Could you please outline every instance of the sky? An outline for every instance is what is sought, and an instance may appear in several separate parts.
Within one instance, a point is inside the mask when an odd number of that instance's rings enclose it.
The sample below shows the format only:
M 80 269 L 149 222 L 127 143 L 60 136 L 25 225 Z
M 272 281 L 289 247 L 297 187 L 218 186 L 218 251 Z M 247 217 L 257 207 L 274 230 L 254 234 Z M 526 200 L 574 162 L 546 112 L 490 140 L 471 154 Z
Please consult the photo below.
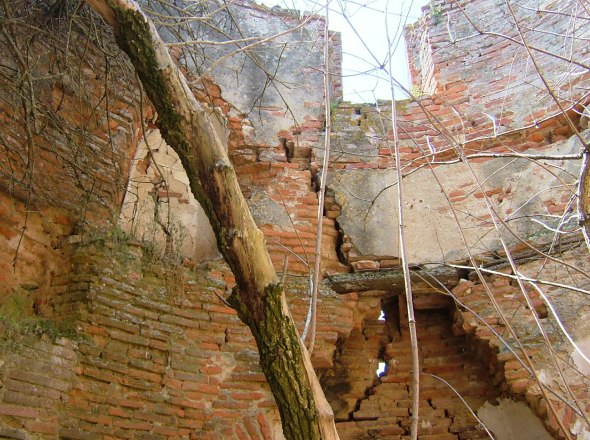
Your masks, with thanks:
M 344 99 L 353 102 L 373 102 L 377 99 L 391 99 L 390 87 L 386 72 L 378 68 L 381 64 L 388 70 L 388 32 L 392 47 L 392 70 L 394 78 L 408 88 L 410 88 L 404 40 L 401 36 L 404 24 L 414 23 L 421 14 L 421 7 L 429 2 L 425 0 L 330 0 L 329 29 L 341 32 L 343 48 L 343 73 Z M 314 11 L 325 16 L 325 2 L 319 3 L 313 0 L 258 0 L 268 6 L 278 5 L 287 8 L 309 11 Z M 407 96 L 396 90 L 396 99 L 403 99 Z

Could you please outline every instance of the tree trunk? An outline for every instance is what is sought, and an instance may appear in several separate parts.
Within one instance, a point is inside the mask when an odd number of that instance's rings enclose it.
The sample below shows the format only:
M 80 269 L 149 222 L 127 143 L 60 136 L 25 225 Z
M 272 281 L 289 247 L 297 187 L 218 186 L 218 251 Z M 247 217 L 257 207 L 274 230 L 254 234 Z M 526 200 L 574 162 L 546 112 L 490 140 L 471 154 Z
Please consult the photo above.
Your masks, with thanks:
M 255 224 L 239 187 L 235 172 L 221 142 L 202 108 L 190 90 L 183 75 L 172 61 L 154 26 L 133 0 L 87 0 L 88 4 L 102 16 L 113 28 L 118 45 L 130 58 L 148 95 L 158 112 L 158 125 L 164 139 L 178 154 L 187 173 L 192 191 L 204 209 L 216 234 L 219 249 L 236 277 L 237 286 L 229 300 L 241 319 L 250 328 L 258 346 L 261 366 L 273 393 L 280 412 L 284 434 L 287 439 L 338 439 L 331 409 L 324 396 L 305 348 L 301 342 L 286 303 L 283 287 L 278 280 L 266 249 L 263 234 Z
M 590 167 L 590 153 L 587 147 L 585 147 L 583 155 L 579 183 L 578 181 L 577 199 L 578 222 L 581 228 L 584 239 L 588 249 L 590 250 L 590 177 L 589 173 Z

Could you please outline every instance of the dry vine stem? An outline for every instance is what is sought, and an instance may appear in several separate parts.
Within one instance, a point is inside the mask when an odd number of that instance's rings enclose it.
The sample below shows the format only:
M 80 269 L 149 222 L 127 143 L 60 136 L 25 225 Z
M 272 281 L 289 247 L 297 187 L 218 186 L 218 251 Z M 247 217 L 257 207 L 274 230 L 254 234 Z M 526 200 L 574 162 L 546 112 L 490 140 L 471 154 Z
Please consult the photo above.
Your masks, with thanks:
M 286 303 L 283 287 L 275 272 L 265 247 L 263 234 L 256 226 L 240 189 L 235 172 L 216 132 L 189 88 L 184 76 L 173 62 L 167 49 L 153 25 L 135 2 L 128 0 L 86 0 L 113 28 L 117 42 L 130 58 L 159 116 L 159 127 L 165 140 L 177 152 L 188 175 L 191 189 L 205 211 L 216 234 L 219 249 L 236 277 L 237 285 L 229 299 L 242 321 L 250 327 L 257 344 L 260 356 L 260 364 L 272 391 L 280 413 L 285 437 L 289 439 L 313 440 L 318 439 L 331 440 L 338 439 L 332 411 L 325 398 L 310 361 L 308 352 L 301 342 Z
M 329 6 L 330 0 L 326 0 L 325 12 L 324 37 L 324 99 L 326 127 L 325 130 L 325 146 L 323 160 L 320 175 L 320 182 L 318 194 L 318 204 L 315 255 L 314 268 L 312 274 L 311 289 L 312 287 L 310 314 L 311 312 L 310 340 L 308 346 L 309 352 L 312 353 L 314 348 L 316 334 L 318 286 L 320 279 L 322 242 L 323 216 L 326 183 L 327 179 L 330 155 L 331 133 L 331 122 L 330 107 L 331 101 L 330 90 L 331 84 L 330 80 L 329 45 L 330 40 L 329 23 Z
M 403 191 L 402 174 L 399 141 L 397 127 L 397 118 L 394 81 L 390 72 L 391 113 L 393 134 L 394 138 L 394 150 L 397 181 L 397 197 L 399 249 L 404 279 L 405 294 L 408 318 L 408 326 L 410 335 L 412 358 L 412 419 L 410 433 L 412 440 L 417 440 L 419 427 L 419 410 L 420 404 L 419 400 L 420 388 L 420 370 L 419 351 L 415 316 L 410 272 L 407 258 L 404 229 L 405 226 L 403 204 Z M 391 50 L 392 45 L 389 39 L 389 31 L 387 30 L 389 53 L 389 71 L 391 72 L 392 55 Z
M 534 378 L 537 382 L 550 410 L 558 422 L 566 438 L 571 439 L 570 433 L 566 429 L 559 418 L 552 402 L 549 398 L 545 386 L 540 380 L 534 366 L 513 327 L 496 300 L 489 284 L 486 280 L 469 247 L 460 222 L 454 209 L 440 181 L 434 168 L 430 164 L 430 170 L 445 196 L 450 206 L 453 217 L 459 229 L 461 238 L 467 250 L 469 258 L 476 273 L 489 299 L 501 320 L 511 336 L 515 339 L 519 350 L 523 356 L 517 356 L 515 352 L 511 349 L 505 341 L 501 339 L 514 355 L 517 359 Z M 470 172 L 479 184 L 480 190 L 484 195 L 484 199 L 493 216 L 497 214 L 493 210 L 489 208 L 490 204 L 476 175 L 470 167 Z M 511 264 L 514 268 L 514 263 L 507 248 L 505 248 L 510 259 Z M 469 165 L 469 163 L 463 156 L 463 160 Z M 452 298 L 459 304 L 458 298 Z M 457 146 L 460 152 L 460 146 Z M 504 244 L 504 239 L 501 243 Z

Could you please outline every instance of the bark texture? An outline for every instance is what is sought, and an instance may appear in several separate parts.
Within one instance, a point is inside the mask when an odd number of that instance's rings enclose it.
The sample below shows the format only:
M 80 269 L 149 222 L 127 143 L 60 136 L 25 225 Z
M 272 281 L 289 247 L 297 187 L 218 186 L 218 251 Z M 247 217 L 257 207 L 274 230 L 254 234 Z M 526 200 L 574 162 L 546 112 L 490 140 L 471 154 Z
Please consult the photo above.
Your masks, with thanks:
M 283 288 L 279 282 L 265 247 L 263 234 L 256 226 L 238 184 L 237 178 L 223 146 L 205 112 L 190 90 L 183 75 L 173 62 L 154 26 L 133 0 L 86 0 L 112 27 L 118 44 L 131 60 L 148 96 L 158 111 L 158 125 L 164 139 L 178 154 L 189 178 L 191 189 L 207 214 L 216 235 L 219 249 L 230 266 L 236 278 L 237 286 L 230 300 L 244 323 L 250 327 L 258 345 L 261 366 L 273 393 L 281 415 L 284 434 L 287 439 L 338 439 L 332 411 L 325 398 L 313 369 L 307 352 L 301 343 L 294 323 L 286 305 Z
M 590 164 L 590 153 L 585 145 L 584 149 L 582 162 L 579 183 L 578 181 L 577 199 L 578 221 L 582 231 L 587 248 L 590 250 L 590 178 L 589 174 Z

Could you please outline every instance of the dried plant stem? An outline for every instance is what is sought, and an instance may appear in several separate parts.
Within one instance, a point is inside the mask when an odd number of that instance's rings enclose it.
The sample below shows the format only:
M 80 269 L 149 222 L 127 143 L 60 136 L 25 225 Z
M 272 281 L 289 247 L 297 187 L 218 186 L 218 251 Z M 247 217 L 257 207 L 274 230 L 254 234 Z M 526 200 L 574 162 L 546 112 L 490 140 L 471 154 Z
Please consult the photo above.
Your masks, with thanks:
M 316 234 L 316 242 L 314 258 L 314 268 L 311 274 L 312 278 L 311 286 L 312 290 L 311 297 L 311 309 L 310 330 L 308 348 L 310 355 L 314 350 L 316 332 L 318 285 L 320 280 L 321 262 L 322 235 L 323 231 L 323 216 L 325 193 L 329 162 L 331 138 L 331 117 L 330 112 L 331 96 L 330 89 L 331 91 L 329 52 L 330 35 L 329 28 L 329 6 L 330 0 L 326 0 L 324 28 L 324 99 L 326 127 L 325 128 L 325 140 L 323 160 L 320 172 L 320 183 L 318 193 L 318 204 Z
M 397 118 L 395 98 L 395 90 L 393 78 L 390 73 L 391 112 L 392 126 L 394 140 L 393 144 L 394 150 L 397 181 L 397 196 L 396 200 L 398 212 L 398 219 L 399 249 L 404 279 L 409 332 L 410 336 L 412 356 L 412 421 L 410 430 L 411 440 L 417 440 L 418 436 L 419 422 L 419 405 L 420 371 L 419 352 L 412 292 L 411 279 L 407 258 L 404 231 L 403 190 L 401 161 L 400 156 L 399 141 L 397 129 Z M 392 60 L 391 50 L 392 46 L 389 36 L 389 31 L 387 30 L 389 52 L 389 70 L 391 73 L 392 68 L 391 64 Z

